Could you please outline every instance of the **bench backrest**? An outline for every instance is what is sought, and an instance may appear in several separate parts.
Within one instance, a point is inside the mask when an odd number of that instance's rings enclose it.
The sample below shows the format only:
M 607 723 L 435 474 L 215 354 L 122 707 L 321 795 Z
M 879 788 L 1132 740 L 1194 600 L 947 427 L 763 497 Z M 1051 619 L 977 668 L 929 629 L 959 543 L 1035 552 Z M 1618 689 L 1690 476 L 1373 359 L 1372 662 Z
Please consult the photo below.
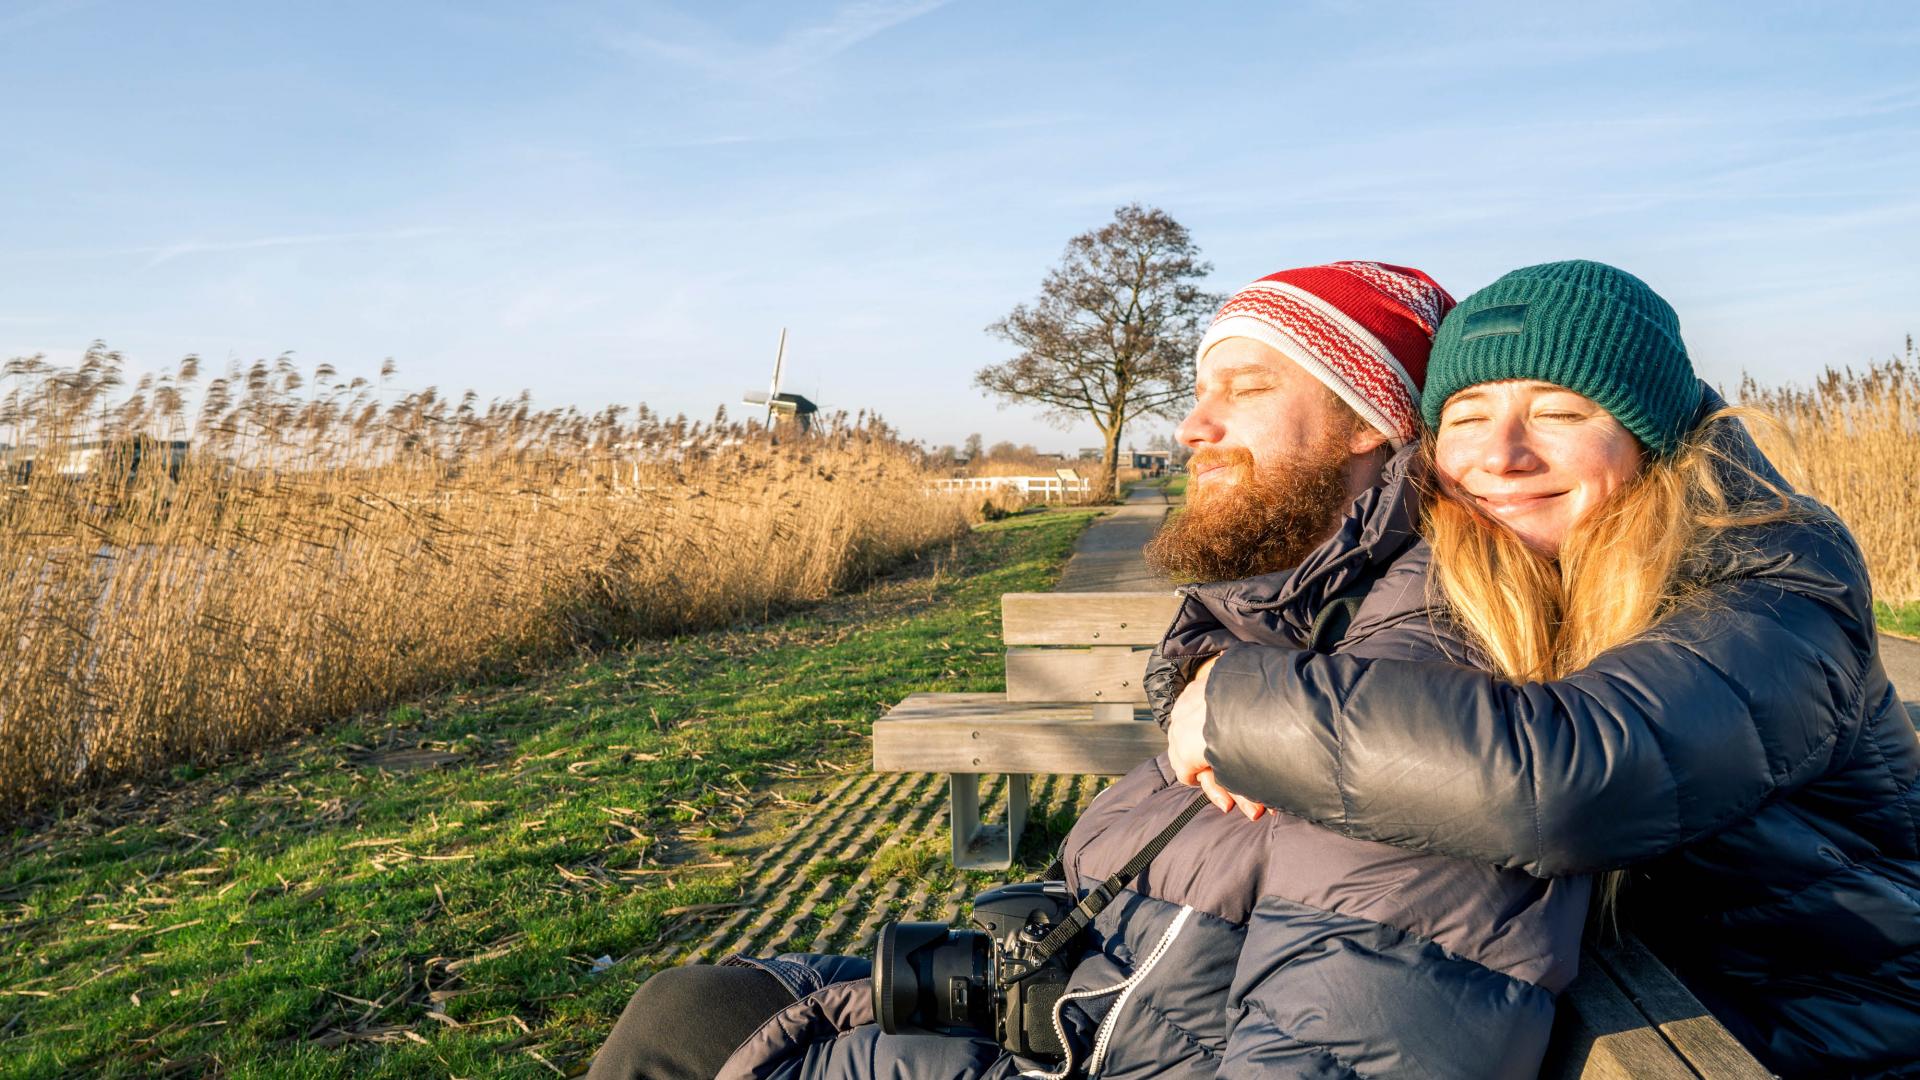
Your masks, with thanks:
M 1182 601 L 1170 591 L 1148 592 L 1048 593 L 1009 593 L 1002 596 L 1002 622 L 1008 699 L 1015 702 L 1070 703 L 1131 707 L 1146 701 L 1141 682 L 1150 648 L 1159 642 Z

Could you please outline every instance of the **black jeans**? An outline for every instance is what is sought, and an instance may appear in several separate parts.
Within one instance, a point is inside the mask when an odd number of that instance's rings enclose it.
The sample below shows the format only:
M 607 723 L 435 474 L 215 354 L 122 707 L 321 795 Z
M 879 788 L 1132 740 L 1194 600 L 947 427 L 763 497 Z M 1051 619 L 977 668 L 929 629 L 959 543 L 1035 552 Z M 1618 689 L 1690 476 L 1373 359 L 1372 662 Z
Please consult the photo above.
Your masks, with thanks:
M 712 1080 L 731 1053 L 768 1019 L 794 1002 L 794 997 L 776 978 L 754 967 L 691 965 L 659 971 L 637 989 L 590 1067 L 587 1080 Z

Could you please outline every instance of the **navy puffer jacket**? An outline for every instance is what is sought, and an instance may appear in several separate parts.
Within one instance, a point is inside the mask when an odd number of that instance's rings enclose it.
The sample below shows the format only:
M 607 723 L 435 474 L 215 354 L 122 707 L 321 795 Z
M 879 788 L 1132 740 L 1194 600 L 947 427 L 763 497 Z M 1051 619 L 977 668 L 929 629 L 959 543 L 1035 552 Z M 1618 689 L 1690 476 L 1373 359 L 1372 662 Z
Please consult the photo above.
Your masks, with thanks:
M 1649 637 L 1610 650 L 1586 669 L 1561 680 L 1515 685 L 1473 669 L 1411 656 L 1322 655 L 1267 644 L 1234 646 L 1215 665 L 1207 689 L 1209 760 L 1227 787 L 1355 837 L 1516 868 L 1547 877 L 1633 867 L 1622 898 L 1623 913 L 1715 1012 L 1772 1069 L 1791 1076 L 1920 1075 L 1920 743 L 1879 659 L 1866 568 L 1850 534 L 1825 508 L 1801 498 L 1798 519 L 1730 535 L 1699 568 L 1705 593 L 1664 620 Z M 1719 436 L 1753 467 L 1771 472 L 1736 423 Z M 1425 589 L 1425 545 L 1397 564 L 1409 587 Z
M 1074 1052 L 1073 1075 L 1130 1078 L 1290 1077 L 1329 1080 L 1407 1076 L 1521 1080 L 1536 1075 L 1550 1035 L 1555 995 L 1573 977 L 1589 890 L 1585 879 L 1556 880 L 1346 837 L 1294 817 L 1273 814 L 1257 822 L 1208 809 L 1192 821 L 1093 924 L 1059 1017 Z M 1162 715 L 1180 687 L 1180 670 L 1245 640 L 1295 645 L 1308 640 L 1314 616 L 1338 595 L 1363 591 L 1367 599 L 1334 649 L 1355 657 L 1440 657 L 1459 646 L 1436 635 L 1423 597 L 1397 565 L 1418 542 L 1403 504 L 1376 491 L 1362 498 L 1336 541 L 1342 552 L 1290 573 L 1191 589 L 1167 640 L 1173 659 L 1158 666 L 1151 690 Z M 857 1080 L 1064 1075 L 1061 1066 L 1014 1059 L 986 1040 L 880 1034 L 874 1025 L 868 981 L 833 981 L 822 973 L 836 958 L 785 957 L 758 963 L 788 980 L 801 1000 L 764 1026 L 729 1062 L 726 1080 Z M 1063 854 L 1071 887 L 1084 889 L 1113 873 L 1191 801 L 1195 792 L 1172 781 L 1164 757 L 1144 763 L 1100 794 L 1071 832 Z

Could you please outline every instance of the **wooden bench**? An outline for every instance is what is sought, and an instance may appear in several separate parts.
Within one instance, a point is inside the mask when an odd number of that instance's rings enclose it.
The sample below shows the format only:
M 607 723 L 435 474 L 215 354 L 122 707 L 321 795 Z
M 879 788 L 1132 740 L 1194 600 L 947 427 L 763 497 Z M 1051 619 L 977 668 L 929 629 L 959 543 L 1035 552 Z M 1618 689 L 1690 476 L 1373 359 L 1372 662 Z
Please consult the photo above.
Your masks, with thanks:
M 1146 712 L 1142 678 L 1148 647 L 1157 644 L 1180 601 L 1169 593 L 1009 593 L 1001 599 L 1007 691 L 983 694 L 925 693 L 912 695 L 874 725 L 874 769 L 895 772 L 948 772 L 954 865 L 963 869 L 999 870 L 1010 867 L 1025 823 L 1029 774 L 1119 775 L 1164 749 L 1164 737 Z M 1560 998 L 1553 1039 L 1541 1080 L 1759 1080 L 1770 1075 L 1646 947 L 1629 934 L 1621 941 L 1585 947 L 1579 977 Z M 980 778 L 993 773 L 1007 776 L 1006 819 L 993 825 L 981 822 Z
M 1559 999 L 1553 1040 L 1541 1072 L 1542 1080 L 1758 1080 L 1772 1076 L 1640 940 L 1628 933 L 1620 942 L 1592 944 L 1583 949 L 1579 975 Z
M 1006 647 L 1006 693 L 920 693 L 909 696 L 873 726 L 873 768 L 882 772 L 949 773 L 954 866 L 962 869 L 997 870 L 1009 868 L 1017 851 L 1028 808 L 1028 777 L 1033 774 L 1120 775 L 1165 749 L 1165 738 L 1146 710 L 1142 680 L 1149 648 L 1159 642 L 1181 601 L 1170 592 L 1093 592 L 1085 593 L 1012 593 L 1002 596 L 1002 633 Z M 993 774 L 1006 775 L 1006 817 L 992 825 L 981 821 L 980 779 Z

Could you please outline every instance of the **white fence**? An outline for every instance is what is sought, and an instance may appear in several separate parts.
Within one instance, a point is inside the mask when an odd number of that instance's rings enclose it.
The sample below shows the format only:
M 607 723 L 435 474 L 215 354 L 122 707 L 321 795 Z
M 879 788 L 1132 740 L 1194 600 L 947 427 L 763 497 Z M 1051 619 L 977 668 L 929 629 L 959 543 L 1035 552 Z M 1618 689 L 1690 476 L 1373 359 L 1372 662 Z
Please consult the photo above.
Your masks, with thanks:
M 938 480 L 934 482 L 935 490 L 943 492 L 990 492 L 998 490 L 1009 490 L 1048 502 L 1088 493 L 1091 489 L 1089 479 L 1080 477 L 1070 480 L 1057 476 L 987 476 Z

